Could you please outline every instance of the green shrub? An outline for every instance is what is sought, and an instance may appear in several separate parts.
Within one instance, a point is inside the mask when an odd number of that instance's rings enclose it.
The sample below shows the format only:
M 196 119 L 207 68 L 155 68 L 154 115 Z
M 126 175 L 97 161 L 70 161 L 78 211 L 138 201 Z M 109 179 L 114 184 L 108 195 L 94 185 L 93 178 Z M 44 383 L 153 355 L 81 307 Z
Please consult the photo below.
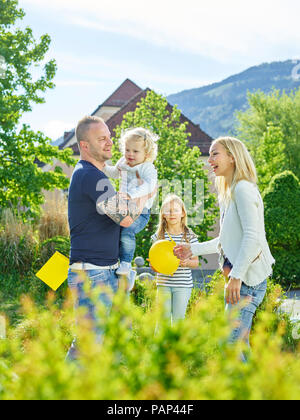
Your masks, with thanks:
M 243 364 L 238 360 L 242 345 L 230 346 L 227 342 L 231 327 L 224 315 L 223 285 L 219 283 L 208 297 L 199 298 L 195 304 L 192 312 L 186 320 L 176 323 L 171 327 L 169 322 L 162 317 L 163 308 L 154 304 L 148 312 L 133 304 L 124 293 L 120 292 L 115 296 L 110 317 L 105 316 L 105 309 L 98 304 L 98 325 L 105 328 L 103 343 L 97 343 L 89 320 L 81 314 L 75 326 L 71 300 L 67 299 L 61 311 L 53 303 L 53 293 L 46 308 L 38 308 L 27 298 L 23 300 L 24 321 L 16 328 L 8 328 L 6 340 L 0 340 L 0 399 L 7 400 L 136 400 L 223 400 L 285 400 L 300 399 L 300 370 L 299 347 L 294 354 L 283 351 L 283 335 L 286 329 L 283 323 L 274 328 L 275 315 L 271 306 L 267 305 L 256 321 L 255 330 L 252 336 L 252 350 L 249 363 Z M 78 364 L 66 363 L 65 356 L 74 334 L 78 337 L 79 358 Z M 157 332 L 157 322 L 160 327 Z
M 142 308 L 145 312 L 151 309 L 154 303 L 156 295 L 156 281 L 146 278 L 141 281 L 138 275 L 136 279 L 135 286 L 131 294 L 132 301 L 138 306 Z
M 300 244 L 300 184 L 298 179 L 291 171 L 286 171 L 273 177 L 269 186 L 264 192 L 263 197 L 265 205 L 265 223 L 267 236 L 271 251 L 276 259 L 273 276 L 275 280 L 284 286 L 300 286 L 300 258 L 299 254 Z
M 36 261 L 36 265 L 38 269 L 42 267 L 53 255 L 57 251 L 69 258 L 70 250 L 70 237 L 56 236 L 46 240 L 41 243 L 39 249 L 39 255 Z

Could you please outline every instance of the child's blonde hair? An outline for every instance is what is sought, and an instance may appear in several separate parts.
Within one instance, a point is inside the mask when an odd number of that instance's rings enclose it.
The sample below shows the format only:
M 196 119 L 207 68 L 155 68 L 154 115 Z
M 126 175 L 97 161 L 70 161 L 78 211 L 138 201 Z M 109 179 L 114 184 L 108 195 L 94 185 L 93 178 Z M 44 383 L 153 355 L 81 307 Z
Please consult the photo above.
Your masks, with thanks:
M 164 200 L 160 210 L 159 221 L 156 234 L 158 240 L 162 240 L 165 239 L 165 234 L 167 230 L 167 222 L 164 216 L 164 207 L 168 204 L 173 202 L 177 202 L 181 206 L 183 211 L 183 215 L 181 221 L 183 232 L 183 239 L 187 242 L 196 237 L 192 230 L 188 228 L 187 221 L 187 213 L 186 208 L 184 203 L 180 197 L 174 194 L 169 194 Z
M 131 128 L 124 131 L 121 135 L 119 143 L 120 145 L 120 149 L 123 155 L 125 155 L 126 143 L 129 140 L 135 140 L 133 141 L 143 142 L 145 152 L 147 156 L 144 162 L 149 162 L 153 163 L 157 156 L 158 149 L 157 142 L 160 137 L 153 133 L 149 130 L 141 127 Z
M 234 173 L 231 185 L 227 184 L 225 177 L 222 176 L 216 177 L 215 184 L 219 196 L 219 200 L 223 203 L 228 203 L 232 198 L 232 194 L 236 185 L 239 181 L 244 180 L 248 181 L 254 184 L 257 184 L 257 175 L 255 166 L 252 158 L 249 152 L 244 144 L 239 140 L 235 138 L 231 137 L 221 137 L 212 142 L 212 146 L 217 143 L 222 145 L 226 150 L 228 154 L 233 157 L 235 162 L 235 166 Z

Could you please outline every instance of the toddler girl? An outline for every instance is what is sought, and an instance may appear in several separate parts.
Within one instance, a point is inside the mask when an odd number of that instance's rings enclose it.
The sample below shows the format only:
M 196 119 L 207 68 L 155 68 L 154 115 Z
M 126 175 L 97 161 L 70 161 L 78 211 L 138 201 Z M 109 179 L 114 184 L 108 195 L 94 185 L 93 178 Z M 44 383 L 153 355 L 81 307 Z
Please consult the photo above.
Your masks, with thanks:
M 124 193 L 132 199 L 141 197 L 153 192 L 157 186 L 157 171 L 153 163 L 157 156 L 157 144 L 158 136 L 146 129 L 139 127 L 125 131 L 120 140 L 120 148 L 123 155 L 121 159 L 117 162 L 116 166 L 111 166 L 105 165 L 103 172 L 109 177 L 117 179 L 121 178 L 120 192 Z M 134 256 L 136 245 L 136 240 L 135 236 L 145 228 L 149 220 L 150 216 L 151 208 L 155 199 L 155 195 L 148 200 L 140 217 L 128 228 L 122 228 L 121 232 L 120 247 L 120 266 L 116 273 L 120 275 L 129 275 L 130 289 L 133 287 L 136 273 L 131 270 L 131 262 Z
M 198 257 L 194 257 L 181 264 L 173 276 L 165 275 L 157 273 L 158 296 L 165 296 L 165 302 L 168 317 L 174 320 L 184 319 L 188 303 L 191 296 L 193 285 L 192 273 L 191 269 L 199 267 L 199 261 Z M 161 208 L 158 228 L 156 233 L 151 238 L 153 242 L 166 239 L 170 241 L 170 236 L 176 244 L 180 244 L 184 242 L 192 244 L 198 243 L 198 239 L 191 229 L 187 227 L 187 214 L 185 206 L 183 202 L 177 195 L 171 194 L 164 201 Z

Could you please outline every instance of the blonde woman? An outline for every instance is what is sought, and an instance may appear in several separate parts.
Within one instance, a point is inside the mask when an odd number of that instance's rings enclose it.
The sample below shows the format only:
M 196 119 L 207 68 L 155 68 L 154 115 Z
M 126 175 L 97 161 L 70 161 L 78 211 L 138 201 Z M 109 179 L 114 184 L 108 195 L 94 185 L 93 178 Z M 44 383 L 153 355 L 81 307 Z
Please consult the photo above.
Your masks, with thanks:
M 191 245 L 178 245 L 173 252 L 183 261 L 195 255 L 201 255 L 219 253 L 221 267 L 227 280 L 226 289 L 226 309 L 229 310 L 241 300 L 248 297 L 249 303 L 241 309 L 239 326 L 232 332 L 231 343 L 241 338 L 249 344 L 249 334 L 251 329 L 253 317 L 257 308 L 261 303 L 265 295 L 267 286 L 267 278 L 272 274 L 272 266 L 275 261 L 270 252 L 265 233 L 264 220 L 264 205 L 257 184 L 256 170 L 252 159 L 246 147 L 240 140 L 229 137 L 222 137 L 213 142 L 210 149 L 210 156 L 208 161 L 211 166 L 216 177 L 215 183 L 218 194 L 221 216 L 219 237 L 213 240 L 199 244 Z
M 192 270 L 190 269 L 199 267 L 199 261 L 198 257 L 193 257 L 183 262 L 173 276 L 164 275 L 160 273 L 156 274 L 157 280 L 158 296 L 164 296 L 166 305 L 167 315 L 170 318 L 171 322 L 185 318 L 186 311 L 193 287 Z M 184 243 L 197 244 L 198 240 L 196 236 L 193 232 L 187 225 L 187 214 L 185 206 L 183 202 L 177 195 L 172 194 L 167 196 L 162 205 L 160 212 L 159 222 L 157 231 L 152 237 L 152 242 L 171 238 L 177 244 Z
M 116 272 L 119 275 L 125 275 L 129 277 L 129 290 L 133 289 L 136 272 L 131 269 L 131 263 L 134 256 L 136 245 L 136 235 L 144 229 L 148 223 L 150 216 L 151 208 L 155 199 L 155 191 L 157 187 L 157 171 L 153 163 L 157 155 L 157 143 L 158 137 L 150 131 L 141 127 L 126 130 L 121 136 L 120 141 L 120 149 L 123 155 L 114 167 L 106 164 L 103 171 L 108 177 L 121 179 L 120 192 L 124 194 L 127 198 L 135 199 L 152 193 L 152 197 L 146 203 L 142 213 L 139 217 L 130 227 L 122 228 L 120 242 L 120 266 Z

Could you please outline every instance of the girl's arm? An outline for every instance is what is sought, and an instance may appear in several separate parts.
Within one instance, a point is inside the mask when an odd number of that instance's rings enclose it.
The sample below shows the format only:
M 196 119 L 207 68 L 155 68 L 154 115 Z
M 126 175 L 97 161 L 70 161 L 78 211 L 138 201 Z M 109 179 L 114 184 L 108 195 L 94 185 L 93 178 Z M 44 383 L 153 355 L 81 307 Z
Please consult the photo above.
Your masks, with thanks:
M 116 179 L 120 178 L 120 170 L 118 166 L 119 164 L 122 160 L 122 157 L 117 163 L 115 166 L 105 164 L 103 171 L 107 177 L 111 178 Z
M 156 188 L 157 186 L 158 178 L 157 171 L 153 164 L 149 163 L 145 165 L 141 178 L 142 182 L 143 181 L 141 185 L 135 188 L 130 190 L 130 196 L 132 199 L 137 198 L 153 192 Z

